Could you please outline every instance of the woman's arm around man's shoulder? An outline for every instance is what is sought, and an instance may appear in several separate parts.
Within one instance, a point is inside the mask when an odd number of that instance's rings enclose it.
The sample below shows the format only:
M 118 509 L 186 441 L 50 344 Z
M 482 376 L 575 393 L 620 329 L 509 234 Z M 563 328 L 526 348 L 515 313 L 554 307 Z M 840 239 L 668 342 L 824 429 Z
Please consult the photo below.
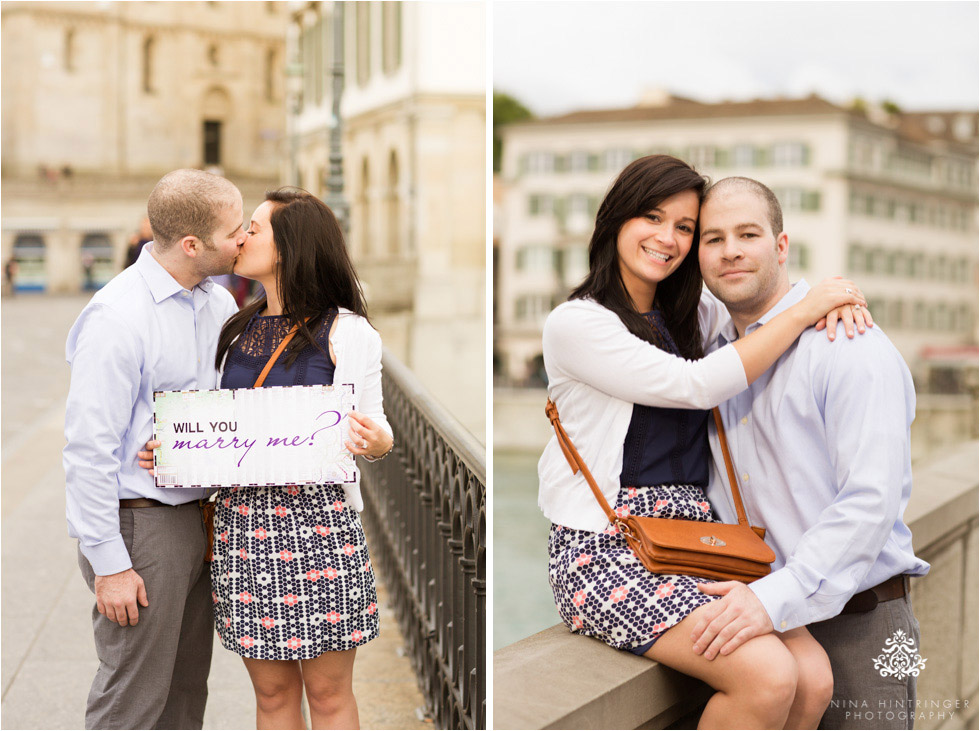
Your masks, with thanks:
M 615 398 L 632 403 L 659 407 L 704 409 L 713 406 L 743 390 L 747 385 L 740 359 L 732 348 L 725 348 L 699 361 L 689 361 L 664 351 L 632 334 L 615 313 L 592 301 L 576 300 L 561 304 L 548 316 L 543 333 L 544 357 L 550 384 L 557 385 L 567 380 L 575 380 Z

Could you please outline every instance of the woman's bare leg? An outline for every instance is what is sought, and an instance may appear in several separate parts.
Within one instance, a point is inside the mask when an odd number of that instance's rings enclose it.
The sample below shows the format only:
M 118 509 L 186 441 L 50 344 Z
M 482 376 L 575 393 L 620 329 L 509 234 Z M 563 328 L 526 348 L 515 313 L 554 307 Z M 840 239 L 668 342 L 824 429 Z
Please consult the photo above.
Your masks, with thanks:
M 770 634 L 753 638 L 729 655 L 719 656 L 710 661 L 694 653 L 690 636 L 700 612 L 705 607 L 700 607 L 678 624 L 666 631 L 646 654 L 649 658 L 707 683 L 716 691 L 707 704 L 699 722 L 699 729 L 782 729 L 795 697 L 797 674 L 796 662 L 787 647 L 775 636 Z
M 358 710 L 352 687 L 353 666 L 356 649 L 325 652 L 316 658 L 302 661 L 302 673 L 310 709 L 312 729 L 359 729 Z
M 833 696 L 833 676 L 828 656 L 821 646 L 805 628 L 797 628 L 778 635 L 795 659 L 798 667 L 797 692 L 784 728 L 789 729 L 816 729 Z
M 298 661 L 287 661 L 252 659 L 242 658 L 251 679 L 257 702 L 256 721 L 256 729 L 306 729 L 301 710 L 303 679 Z

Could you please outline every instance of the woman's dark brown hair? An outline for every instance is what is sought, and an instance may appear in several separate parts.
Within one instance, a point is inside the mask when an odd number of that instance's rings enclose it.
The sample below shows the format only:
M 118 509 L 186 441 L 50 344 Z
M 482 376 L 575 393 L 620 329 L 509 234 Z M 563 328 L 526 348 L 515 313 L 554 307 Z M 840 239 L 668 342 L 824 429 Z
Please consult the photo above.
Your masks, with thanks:
M 709 181 L 682 160 L 666 155 L 653 155 L 634 160 L 619 174 L 598 209 L 595 228 L 589 246 L 589 275 L 570 295 L 569 299 L 590 298 L 614 312 L 634 335 L 663 349 L 667 349 L 664 339 L 636 309 L 628 293 L 621 275 L 617 244 L 620 229 L 629 220 L 646 214 L 670 196 L 688 190 L 696 192 L 700 201 Z M 656 286 L 655 305 L 662 311 L 669 332 L 684 358 L 695 359 L 702 357 L 703 349 L 697 311 L 702 285 L 698 261 L 699 227 L 695 226 L 691 250 L 675 272 Z
M 359 282 L 348 252 L 341 229 L 332 211 L 316 197 L 302 189 L 288 187 L 266 192 L 266 200 L 273 203 L 270 220 L 274 244 L 279 257 L 276 282 L 283 313 L 299 329 L 282 356 L 286 365 L 290 366 L 302 350 L 309 346 L 321 349 L 306 321 L 312 317 L 315 325 L 330 309 L 342 307 L 366 318 L 367 312 Z M 220 368 L 231 345 L 244 331 L 253 315 L 266 308 L 265 296 L 247 305 L 226 322 L 220 334 L 216 356 L 216 367 Z

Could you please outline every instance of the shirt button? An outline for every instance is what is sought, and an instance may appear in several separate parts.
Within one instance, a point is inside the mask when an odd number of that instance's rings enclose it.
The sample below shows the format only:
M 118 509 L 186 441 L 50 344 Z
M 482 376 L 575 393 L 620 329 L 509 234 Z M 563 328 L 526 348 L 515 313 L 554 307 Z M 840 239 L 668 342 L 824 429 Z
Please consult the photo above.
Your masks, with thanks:
M 743 425 L 747 424 L 748 420 L 747 417 L 743 417 L 741 420 L 741 422 Z
M 747 481 L 749 479 L 749 475 L 747 473 L 743 473 L 742 477 L 743 481 Z
M 785 629 L 787 627 L 787 623 L 785 620 L 780 623 L 780 627 L 781 629 Z

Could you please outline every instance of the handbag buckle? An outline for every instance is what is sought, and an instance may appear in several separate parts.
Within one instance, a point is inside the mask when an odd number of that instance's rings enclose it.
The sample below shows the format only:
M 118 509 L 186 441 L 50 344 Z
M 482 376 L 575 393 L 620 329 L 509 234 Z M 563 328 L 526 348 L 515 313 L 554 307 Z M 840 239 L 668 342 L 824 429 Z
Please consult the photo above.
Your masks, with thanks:
M 636 539 L 634 535 L 628 526 L 624 521 L 617 519 L 614 523 L 614 525 L 621 534 L 632 539 Z
M 723 547 L 727 545 L 725 541 L 714 536 L 702 536 L 699 540 L 703 543 L 710 546 L 714 546 Z

